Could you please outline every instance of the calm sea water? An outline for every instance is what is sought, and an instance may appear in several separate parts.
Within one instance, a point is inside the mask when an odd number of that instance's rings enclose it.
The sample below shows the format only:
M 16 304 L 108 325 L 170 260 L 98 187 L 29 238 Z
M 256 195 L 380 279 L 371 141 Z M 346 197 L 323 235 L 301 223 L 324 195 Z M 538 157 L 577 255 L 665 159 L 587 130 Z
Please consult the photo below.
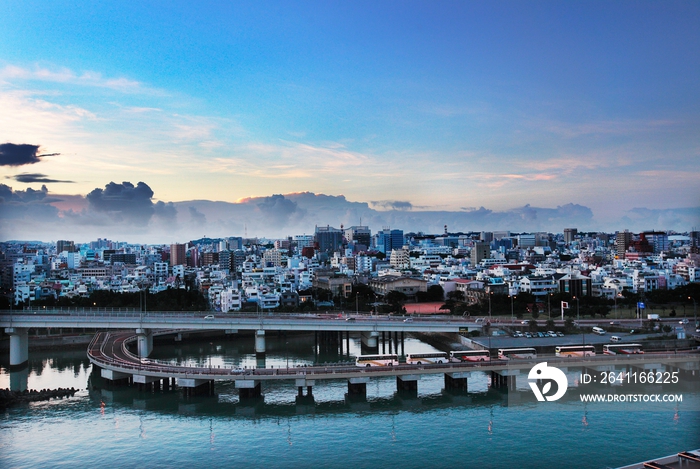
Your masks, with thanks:
M 504 393 L 488 389 L 486 375 L 469 380 L 469 394 L 444 392 L 442 376 L 423 376 L 416 395 L 397 394 L 395 379 L 375 379 L 367 386 L 367 401 L 348 400 L 346 381 L 329 381 L 313 387 L 313 402 L 308 398 L 297 399 L 294 383 L 263 384 L 264 400 L 241 403 L 232 383 L 217 383 L 217 397 L 185 398 L 177 391 L 151 393 L 129 388 L 109 387 L 95 375 L 83 351 L 30 353 L 30 368 L 26 379 L 29 389 L 72 387 L 81 389 L 75 397 L 10 408 L 0 416 L 0 468 L 69 467 L 146 467 L 347 468 L 399 467 L 404 468 L 516 467 L 589 468 L 613 467 L 700 447 L 700 413 L 684 409 L 698 406 L 700 395 L 696 390 L 684 391 L 684 403 L 671 410 L 658 412 L 589 411 L 582 403 L 562 404 L 557 411 L 540 412 L 533 403 L 507 407 Z M 183 362 L 249 366 L 256 365 L 252 340 L 213 340 L 179 345 L 157 345 L 153 357 Z M 313 357 L 313 340 L 298 337 L 268 338 L 266 366 L 282 366 L 342 359 L 335 353 Z M 1 358 L 0 388 L 11 386 L 6 357 Z M 433 348 L 414 339 L 406 339 L 406 351 L 429 351 Z M 359 340 L 351 339 L 350 356 L 359 353 Z

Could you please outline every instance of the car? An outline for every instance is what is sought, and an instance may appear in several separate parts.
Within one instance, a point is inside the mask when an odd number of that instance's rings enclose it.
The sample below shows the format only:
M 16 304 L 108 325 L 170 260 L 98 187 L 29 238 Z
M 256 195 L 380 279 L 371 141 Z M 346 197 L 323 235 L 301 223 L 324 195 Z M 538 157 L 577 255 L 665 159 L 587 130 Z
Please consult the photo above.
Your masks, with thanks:
M 555 337 L 557 336 L 556 332 L 552 331 L 548 331 L 547 330 L 546 335 L 550 337 Z
M 610 341 L 613 342 L 620 342 L 622 339 L 618 336 L 614 336 L 614 335 L 610 337 Z
M 354 321 L 357 320 L 353 317 L 348 317 L 344 320 L 349 321 Z
M 211 320 L 215 318 L 215 316 L 213 315 L 207 315 L 203 318 L 206 320 Z
M 563 337 L 565 336 L 564 333 L 560 332 L 558 332 L 556 333 L 558 337 Z
M 406 323 L 413 322 L 413 318 L 409 318 L 411 317 L 404 319 L 403 322 Z
M 513 336 L 519 338 L 524 337 L 523 333 L 522 333 L 518 331 L 514 332 Z
M 610 323 L 608 324 L 613 325 L 619 325 L 619 322 L 617 321 L 610 321 Z
M 530 322 L 526 320 L 522 320 L 524 321 L 521 321 L 521 322 L 522 325 L 526 325 Z
M 688 319 L 684 318 L 685 319 L 680 320 L 679 323 L 680 324 L 685 325 L 689 323 Z
M 525 332 L 524 335 L 527 338 L 532 338 L 532 336 L 530 332 Z
M 542 332 L 537 332 L 537 337 L 542 338 L 546 337 L 544 336 L 546 335 Z

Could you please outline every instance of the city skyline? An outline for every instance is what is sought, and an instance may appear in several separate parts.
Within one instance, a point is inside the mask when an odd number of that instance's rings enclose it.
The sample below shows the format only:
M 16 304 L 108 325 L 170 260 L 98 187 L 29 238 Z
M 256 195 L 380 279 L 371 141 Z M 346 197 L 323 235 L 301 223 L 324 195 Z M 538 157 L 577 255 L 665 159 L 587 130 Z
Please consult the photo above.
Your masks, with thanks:
M 404 3 L 269 2 L 264 9 L 253 3 L 190 5 L 186 2 L 109 6 L 77 2 L 64 5 L 9 2 L 0 8 L 0 138 L 1 183 L 0 238 L 37 240 L 117 238 L 132 242 L 167 243 L 202 237 L 244 236 L 274 237 L 313 232 L 314 226 L 365 225 L 426 232 L 496 230 L 559 232 L 569 226 L 584 231 L 692 230 L 700 226 L 700 122 L 699 5 L 680 1 L 661 4 L 650 2 L 507 2 L 496 5 L 478 2 Z

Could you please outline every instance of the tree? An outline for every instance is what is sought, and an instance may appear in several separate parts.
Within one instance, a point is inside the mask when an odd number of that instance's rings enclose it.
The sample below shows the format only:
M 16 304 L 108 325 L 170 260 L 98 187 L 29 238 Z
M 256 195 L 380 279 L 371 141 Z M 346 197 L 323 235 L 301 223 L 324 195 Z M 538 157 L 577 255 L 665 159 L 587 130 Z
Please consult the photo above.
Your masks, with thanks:
M 445 298 L 444 290 L 442 286 L 438 285 L 431 285 L 427 290 L 427 297 L 428 301 L 443 301 Z
M 389 291 L 385 296 L 385 300 L 391 307 L 391 312 L 401 312 L 404 304 L 408 297 L 402 292 L 398 291 Z

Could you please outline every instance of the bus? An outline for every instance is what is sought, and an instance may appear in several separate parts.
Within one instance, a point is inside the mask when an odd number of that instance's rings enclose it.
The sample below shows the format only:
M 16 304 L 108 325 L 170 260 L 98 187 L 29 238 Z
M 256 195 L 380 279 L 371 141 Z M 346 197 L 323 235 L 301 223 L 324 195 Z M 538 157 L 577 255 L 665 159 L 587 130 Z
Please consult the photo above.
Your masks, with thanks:
M 479 361 L 490 361 L 490 354 L 488 350 L 468 350 L 464 351 L 450 351 L 449 357 L 451 362 Z
M 559 357 L 584 357 L 595 356 L 595 349 L 593 345 L 575 345 L 573 346 L 557 346 L 555 349 L 555 355 Z
M 448 362 L 447 353 L 443 352 L 436 352 L 432 353 L 410 353 L 406 355 L 406 364 L 439 364 Z
M 498 358 L 507 360 L 508 359 L 527 359 L 536 358 L 537 354 L 536 349 L 532 348 L 516 348 L 512 349 L 498 349 Z
M 397 366 L 399 363 L 397 354 L 376 354 L 374 355 L 361 355 L 356 358 L 356 365 L 361 367 L 382 366 Z
M 643 354 L 642 345 L 634 343 L 628 344 L 608 344 L 603 346 L 603 353 L 608 355 L 627 354 Z

